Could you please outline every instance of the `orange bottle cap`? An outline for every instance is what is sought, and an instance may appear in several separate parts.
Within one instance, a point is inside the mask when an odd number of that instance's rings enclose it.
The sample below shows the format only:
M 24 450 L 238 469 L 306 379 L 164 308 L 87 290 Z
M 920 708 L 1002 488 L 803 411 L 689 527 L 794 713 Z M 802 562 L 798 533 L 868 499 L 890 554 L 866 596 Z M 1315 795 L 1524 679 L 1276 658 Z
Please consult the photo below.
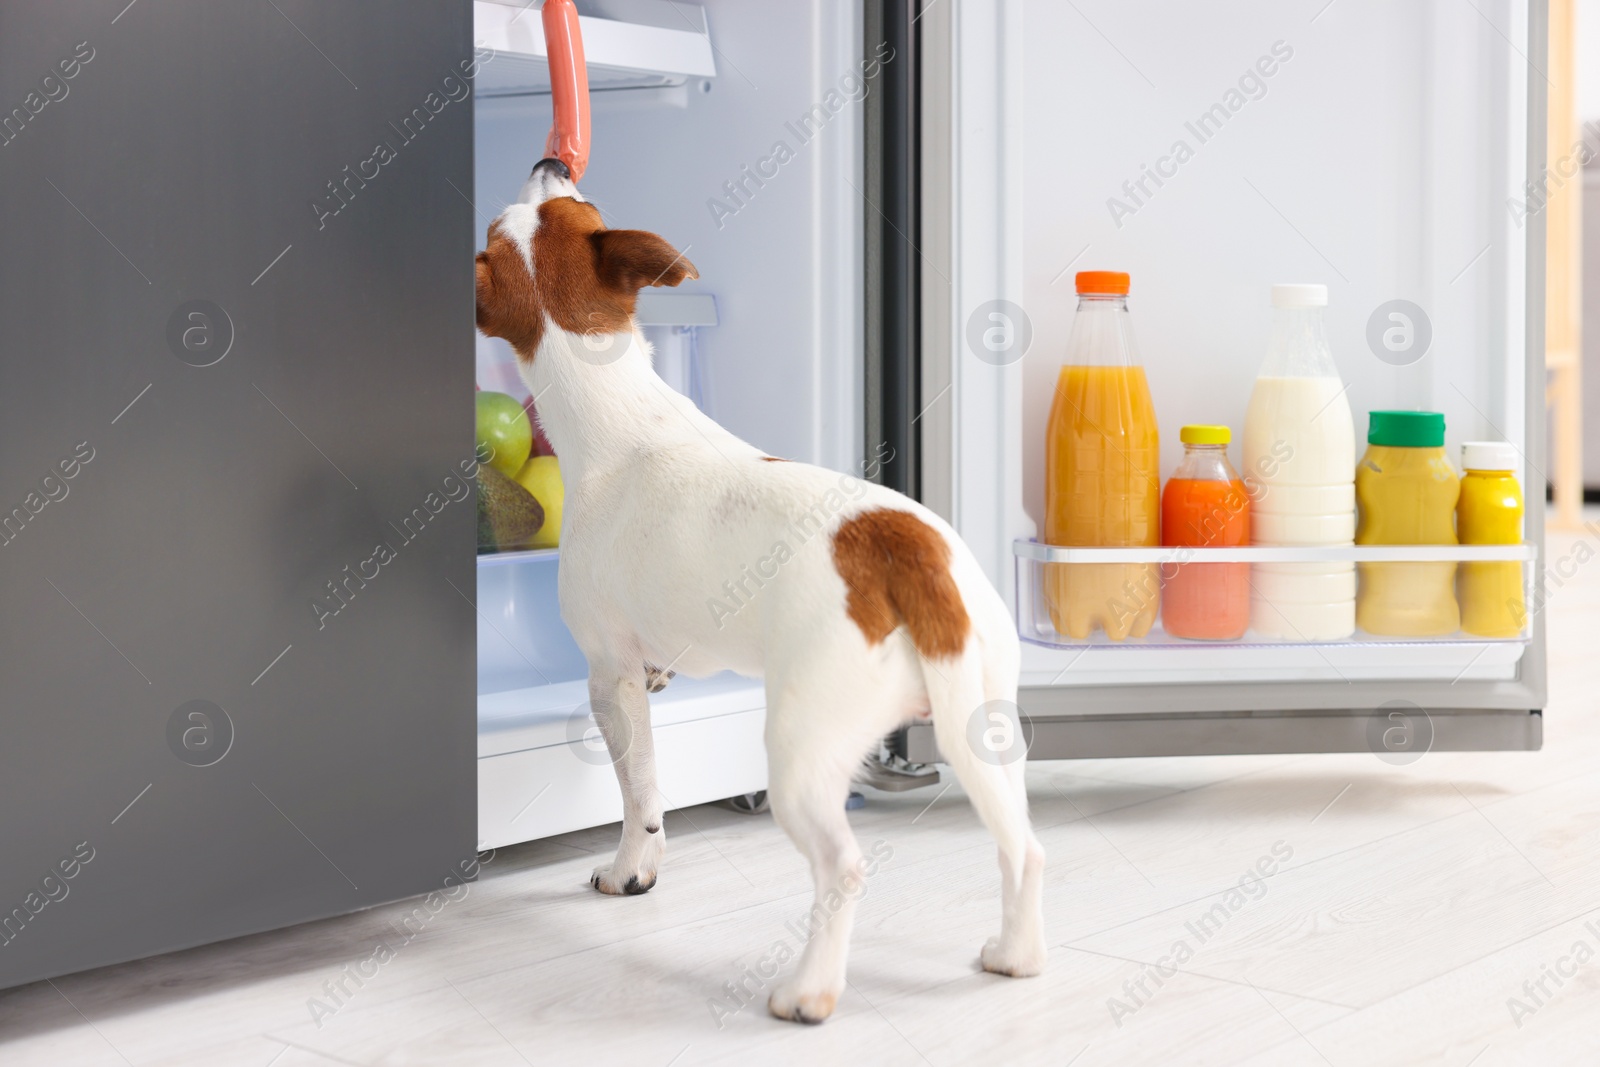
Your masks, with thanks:
M 1075 274 L 1077 294 L 1128 295 L 1130 287 L 1130 275 L 1124 272 L 1108 271 L 1086 271 Z

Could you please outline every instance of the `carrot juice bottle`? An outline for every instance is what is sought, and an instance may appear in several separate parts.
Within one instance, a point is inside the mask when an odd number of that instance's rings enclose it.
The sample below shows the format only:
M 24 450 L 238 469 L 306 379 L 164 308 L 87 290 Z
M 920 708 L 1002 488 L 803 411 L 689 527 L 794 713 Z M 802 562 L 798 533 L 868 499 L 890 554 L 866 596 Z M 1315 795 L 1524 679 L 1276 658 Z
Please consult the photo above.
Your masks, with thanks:
M 1139 362 L 1127 306 L 1129 274 L 1093 270 L 1076 275 L 1079 300 L 1047 427 L 1044 539 L 1057 546 L 1158 546 L 1160 542 L 1159 442 L 1157 424 L 1145 373 Z M 1045 564 L 1044 597 L 1057 633 L 1081 640 L 1100 628 L 1113 640 L 1145 636 L 1159 611 L 1160 589 L 1156 563 Z
M 1163 490 L 1161 523 L 1164 546 L 1233 547 L 1250 544 L 1250 502 L 1246 487 L 1226 457 L 1231 434 L 1227 426 L 1188 425 L 1180 430 L 1186 454 Z M 1178 553 L 1178 562 L 1163 566 L 1161 621 L 1166 634 L 1183 638 L 1209 640 L 1237 640 L 1249 627 L 1251 602 L 1250 563 L 1225 562 L 1181 562 L 1184 554 Z

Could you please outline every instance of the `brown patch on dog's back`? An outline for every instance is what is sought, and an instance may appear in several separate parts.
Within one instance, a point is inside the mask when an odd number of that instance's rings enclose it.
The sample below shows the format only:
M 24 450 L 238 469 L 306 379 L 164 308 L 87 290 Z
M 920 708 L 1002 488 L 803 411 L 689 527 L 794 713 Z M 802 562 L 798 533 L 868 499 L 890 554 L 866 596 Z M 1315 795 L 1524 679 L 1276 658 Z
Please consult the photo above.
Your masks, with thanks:
M 760 460 L 764 462 L 790 462 L 787 460 L 779 457 L 769 456 L 760 456 Z
M 876 507 L 844 521 L 832 536 L 834 565 L 848 587 L 847 612 L 872 646 L 881 642 L 898 626 L 904 624 L 918 653 L 927 658 L 949 658 L 961 652 L 970 631 L 970 619 L 950 570 L 950 547 L 936 530 L 910 512 Z

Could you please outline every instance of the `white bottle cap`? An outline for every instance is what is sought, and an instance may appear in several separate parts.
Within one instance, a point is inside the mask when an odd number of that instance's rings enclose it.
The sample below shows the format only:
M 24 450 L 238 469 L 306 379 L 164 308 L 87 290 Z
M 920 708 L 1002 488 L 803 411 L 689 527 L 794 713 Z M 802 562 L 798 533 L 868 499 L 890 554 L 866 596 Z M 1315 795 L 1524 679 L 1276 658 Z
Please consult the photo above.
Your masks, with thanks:
M 1327 307 L 1328 301 L 1328 293 L 1327 286 L 1322 284 L 1274 284 L 1271 289 L 1272 304 L 1274 308 L 1285 309 L 1302 309 Z
M 1462 467 L 1467 470 L 1490 471 L 1511 471 L 1516 469 L 1518 456 L 1515 449 L 1507 442 L 1467 442 L 1462 444 Z

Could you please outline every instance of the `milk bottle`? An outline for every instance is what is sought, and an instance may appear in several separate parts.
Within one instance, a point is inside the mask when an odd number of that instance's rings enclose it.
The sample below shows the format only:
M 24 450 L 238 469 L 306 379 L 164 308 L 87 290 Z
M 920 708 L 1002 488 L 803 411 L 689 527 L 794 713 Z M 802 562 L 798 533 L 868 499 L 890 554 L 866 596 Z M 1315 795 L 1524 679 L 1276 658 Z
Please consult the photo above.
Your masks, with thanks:
M 1251 495 L 1251 541 L 1258 545 L 1287 546 L 1352 545 L 1355 532 L 1355 443 L 1352 413 L 1328 346 L 1323 320 L 1328 287 L 1316 284 L 1281 284 L 1272 286 L 1273 327 L 1267 356 L 1254 387 L 1246 416 L 1243 440 L 1243 476 Z M 1356 576 L 1353 563 L 1259 563 L 1252 566 L 1251 630 L 1269 639 L 1324 641 L 1349 637 L 1355 629 Z

